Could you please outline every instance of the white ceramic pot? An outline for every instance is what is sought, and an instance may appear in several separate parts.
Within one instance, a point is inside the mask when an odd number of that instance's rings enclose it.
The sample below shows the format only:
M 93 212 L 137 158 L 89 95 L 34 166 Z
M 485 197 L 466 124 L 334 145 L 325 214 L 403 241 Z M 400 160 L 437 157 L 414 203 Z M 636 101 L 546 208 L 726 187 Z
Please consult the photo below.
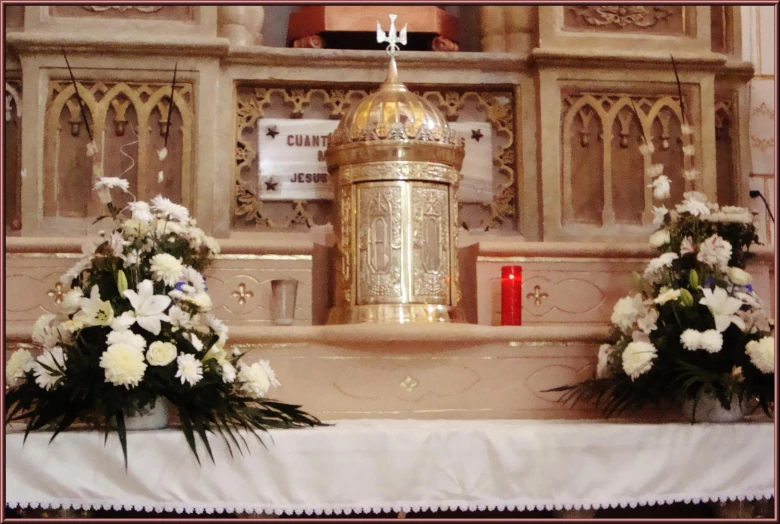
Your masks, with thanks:
M 727 423 L 737 422 L 743 419 L 744 414 L 742 405 L 738 402 L 736 397 L 732 397 L 731 402 L 730 409 L 725 410 L 717 398 L 710 394 L 704 393 L 700 398 L 696 408 L 696 422 Z M 685 401 L 682 408 L 687 421 L 690 421 L 692 415 L 694 402 L 692 398 Z
M 168 424 L 168 415 L 167 404 L 165 400 L 158 398 L 152 406 L 146 411 L 126 417 L 125 424 L 127 430 L 149 430 L 166 428 Z

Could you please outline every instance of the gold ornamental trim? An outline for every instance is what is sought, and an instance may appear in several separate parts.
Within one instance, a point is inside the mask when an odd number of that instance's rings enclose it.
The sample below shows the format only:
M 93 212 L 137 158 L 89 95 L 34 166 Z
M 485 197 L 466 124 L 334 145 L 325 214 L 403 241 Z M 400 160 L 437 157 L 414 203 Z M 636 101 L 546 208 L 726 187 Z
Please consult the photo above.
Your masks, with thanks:
M 462 147 L 444 144 L 409 141 L 401 143 L 374 143 L 370 144 L 356 143 L 340 147 L 329 148 L 326 154 L 326 161 L 329 171 L 333 171 L 338 166 L 379 162 L 420 162 L 446 164 L 459 171 L 462 166 L 465 151 Z
M 337 184 L 341 185 L 362 182 L 389 180 L 402 180 L 436 182 L 455 185 L 459 183 L 460 175 L 458 171 L 450 166 L 439 164 L 424 164 L 404 162 L 379 162 L 361 165 L 348 165 L 343 167 L 338 171 Z
M 332 308 L 329 315 L 328 324 L 383 323 L 395 324 L 412 323 L 434 323 L 438 322 L 467 323 L 465 316 L 459 308 L 444 305 L 408 304 L 370 304 L 366 305 L 355 305 L 343 307 Z

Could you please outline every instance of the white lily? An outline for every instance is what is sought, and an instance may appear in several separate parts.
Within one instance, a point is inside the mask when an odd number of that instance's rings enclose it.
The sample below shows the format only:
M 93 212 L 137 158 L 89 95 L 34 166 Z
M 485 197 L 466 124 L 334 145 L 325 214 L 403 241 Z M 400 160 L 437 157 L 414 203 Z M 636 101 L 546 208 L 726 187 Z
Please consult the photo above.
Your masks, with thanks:
M 135 311 L 136 321 L 140 327 L 156 335 L 160 334 L 161 326 L 161 321 L 170 321 L 170 318 L 164 312 L 171 303 L 171 298 L 164 295 L 155 295 L 154 293 L 152 281 L 147 279 L 141 282 L 138 287 L 138 292 L 131 290 L 125 290 L 123 294 L 127 297 Z
M 727 292 L 724 288 L 716 287 L 714 291 L 708 288 L 703 289 L 704 296 L 699 303 L 703 305 L 707 306 L 714 318 L 716 330 L 719 332 L 724 332 L 732 322 L 742 330 L 745 331 L 745 322 L 736 314 L 742 306 L 743 302 L 737 298 L 729 296 Z
M 90 297 L 82 297 L 77 301 L 81 309 L 75 316 L 74 319 L 82 322 L 88 326 L 99 325 L 106 326 L 111 324 L 114 319 L 114 311 L 109 301 L 104 301 L 101 299 L 98 286 L 95 285 L 91 288 Z

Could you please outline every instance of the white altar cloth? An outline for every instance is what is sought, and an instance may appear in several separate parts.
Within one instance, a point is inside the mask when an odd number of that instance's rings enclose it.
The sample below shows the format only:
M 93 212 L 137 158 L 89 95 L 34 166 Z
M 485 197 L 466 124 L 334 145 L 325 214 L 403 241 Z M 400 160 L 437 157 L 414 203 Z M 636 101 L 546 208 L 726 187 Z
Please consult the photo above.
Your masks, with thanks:
M 268 452 L 250 435 L 251 454 L 231 458 L 220 436 L 210 437 L 217 465 L 213 464 L 200 444 L 202 467 L 197 464 L 178 429 L 128 433 L 129 468 L 126 473 L 118 440 L 113 434 L 104 448 L 102 433 L 66 431 L 49 444 L 50 433 L 32 433 L 23 447 L 23 433 L 8 434 L 6 445 L 6 500 L 9 507 L 93 508 L 188 512 L 252 512 L 308 514 L 451 509 L 472 510 L 572 509 L 767 498 L 775 494 L 774 425 L 770 423 L 721 424 L 638 424 L 577 421 L 490 420 L 343 420 L 330 427 L 270 431 L 274 441 L 265 436 Z

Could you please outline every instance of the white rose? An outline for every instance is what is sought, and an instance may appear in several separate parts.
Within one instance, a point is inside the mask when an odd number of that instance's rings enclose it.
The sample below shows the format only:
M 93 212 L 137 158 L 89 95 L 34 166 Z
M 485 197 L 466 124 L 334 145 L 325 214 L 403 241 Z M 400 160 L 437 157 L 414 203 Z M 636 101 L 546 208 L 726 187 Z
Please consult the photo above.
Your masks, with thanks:
M 144 361 L 144 355 L 137 347 L 127 344 L 120 343 L 109 346 L 100 358 L 100 367 L 105 370 L 105 381 L 111 383 L 116 386 L 124 386 L 128 389 L 138 385 L 143 378 L 147 365 Z
M 652 247 L 658 248 L 671 242 L 670 232 L 666 229 L 660 229 L 652 234 L 649 238 L 649 242 Z
M 747 272 L 739 268 L 735 267 L 730 267 L 728 271 L 729 278 L 731 282 L 737 285 L 742 285 L 742 286 L 750 284 L 752 281 L 752 276 Z
M 177 350 L 175 345 L 169 342 L 155 341 L 149 347 L 149 349 L 146 353 L 146 358 L 150 365 L 157 366 L 163 366 L 167 365 L 177 358 Z
M 652 344 L 648 342 L 635 341 L 628 344 L 622 354 L 622 367 L 626 374 L 634 380 L 651 369 L 653 359 L 657 358 L 657 350 Z
M 763 373 L 768 374 L 774 372 L 774 363 L 775 341 L 773 336 L 763 338 L 758 341 L 750 341 L 746 346 L 746 352 L 754 366 Z

